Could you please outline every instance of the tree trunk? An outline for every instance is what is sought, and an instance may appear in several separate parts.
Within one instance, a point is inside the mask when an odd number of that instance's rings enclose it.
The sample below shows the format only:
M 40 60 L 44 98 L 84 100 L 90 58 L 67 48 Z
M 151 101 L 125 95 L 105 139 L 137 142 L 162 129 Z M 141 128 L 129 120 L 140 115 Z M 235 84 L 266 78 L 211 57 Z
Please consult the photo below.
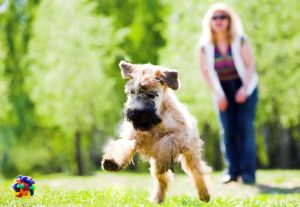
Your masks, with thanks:
M 93 124 L 92 130 L 90 136 L 90 149 L 89 151 L 90 159 L 92 163 L 92 168 L 99 169 L 101 166 L 101 154 L 102 148 L 104 144 L 104 133 L 94 125 Z
M 84 168 L 82 159 L 81 142 L 81 135 L 80 131 L 77 130 L 75 133 L 75 139 L 74 137 L 75 145 L 75 156 L 77 167 L 77 175 L 84 175 Z

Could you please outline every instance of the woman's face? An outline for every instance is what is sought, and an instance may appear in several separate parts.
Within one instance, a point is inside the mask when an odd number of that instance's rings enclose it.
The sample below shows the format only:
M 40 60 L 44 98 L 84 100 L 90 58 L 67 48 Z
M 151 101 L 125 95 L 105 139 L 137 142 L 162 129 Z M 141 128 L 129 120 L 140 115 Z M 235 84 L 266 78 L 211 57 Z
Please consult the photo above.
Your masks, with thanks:
M 217 33 L 222 32 L 226 32 L 228 30 L 229 24 L 229 18 L 227 14 L 223 11 L 215 11 L 213 14 L 211 21 L 211 27 L 213 31 Z

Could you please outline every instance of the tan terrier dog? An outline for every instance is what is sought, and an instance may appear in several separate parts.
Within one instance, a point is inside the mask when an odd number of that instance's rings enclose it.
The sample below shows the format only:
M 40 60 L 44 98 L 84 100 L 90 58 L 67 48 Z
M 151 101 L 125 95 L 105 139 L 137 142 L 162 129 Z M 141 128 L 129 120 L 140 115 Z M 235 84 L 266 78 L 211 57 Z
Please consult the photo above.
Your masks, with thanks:
M 208 174 L 210 169 L 201 159 L 201 152 L 203 143 L 199 136 L 195 119 L 192 117 L 188 111 L 178 100 L 171 89 L 176 90 L 179 88 L 178 72 L 159 66 L 148 64 L 131 64 L 121 60 L 119 65 L 124 79 L 129 79 L 125 87 L 125 92 L 127 95 L 127 100 L 124 111 L 125 117 L 120 139 L 110 142 L 106 147 L 102 162 L 103 169 L 110 171 L 118 171 L 126 167 L 131 161 L 135 153 L 139 151 L 144 157 L 149 159 L 151 164 L 151 173 L 155 180 L 155 189 L 151 200 L 155 202 L 162 202 L 164 198 L 168 183 L 169 177 L 172 174 L 170 170 L 174 161 L 180 160 L 183 170 L 191 176 L 196 186 L 199 197 L 202 201 L 209 201 L 210 197 L 204 176 Z

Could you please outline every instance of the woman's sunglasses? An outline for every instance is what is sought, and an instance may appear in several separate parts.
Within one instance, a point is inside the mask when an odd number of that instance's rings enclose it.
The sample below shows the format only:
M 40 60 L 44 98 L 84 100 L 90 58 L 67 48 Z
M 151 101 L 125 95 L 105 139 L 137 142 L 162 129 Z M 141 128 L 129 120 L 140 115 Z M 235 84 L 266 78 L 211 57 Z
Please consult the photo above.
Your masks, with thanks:
M 211 18 L 214 20 L 223 20 L 228 19 L 228 16 L 224 15 L 216 15 Z

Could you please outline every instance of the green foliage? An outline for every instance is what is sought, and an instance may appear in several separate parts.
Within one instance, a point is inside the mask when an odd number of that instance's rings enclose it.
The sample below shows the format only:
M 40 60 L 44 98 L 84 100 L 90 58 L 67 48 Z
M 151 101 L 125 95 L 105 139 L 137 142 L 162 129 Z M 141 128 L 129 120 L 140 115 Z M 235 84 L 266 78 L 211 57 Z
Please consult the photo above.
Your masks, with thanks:
M 298 11 L 300 7 L 299 1 L 291 1 L 287 4 L 282 1 L 275 0 L 273 1 L 260 1 L 262 6 L 258 6 L 254 1 L 250 2 L 245 5 L 240 4 L 242 16 L 245 23 L 246 31 L 247 31 L 256 51 L 258 70 L 261 79 L 260 84 L 260 96 L 261 100 L 260 107 L 260 115 L 258 118 L 260 122 L 268 122 L 271 120 L 279 120 L 281 124 L 286 127 L 290 127 L 299 123 L 300 111 L 299 112 L 300 101 L 298 97 L 300 96 L 300 86 L 299 81 L 300 73 L 298 69 L 300 66 L 299 53 L 300 55 L 300 29 L 297 25 L 297 21 L 293 21 L 298 15 Z M 254 21 L 247 21 L 252 18 Z
M 27 80 L 28 86 L 30 89 L 32 98 L 36 105 L 37 114 L 41 117 L 42 124 L 46 126 L 59 126 L 66 132 L 72 132 L 78 129 L 81 131 L 90 130 L 90 127 L 94 125 L 106 131 L 111 133 L 114 129 L 104 124 L 114 119 L 117 113 L 113 113 L 116 107 L 115 98 L 118 94 L 112 95 L 115 82 L 113 78 L 107 78 L 103 72 L 103 67 L 102 60 L 106 58 L 107 49 L 114 43 L 109 40 L 113 35 L 110 18 L 97 18 L 90 15 L 92 7 L 82 6 L 80 1 L 65 4 L 58 1 L 44 1 L 41 5 L 33 31 L 34 35 L 30 47 L 29 60 L 31 75 Z M 105 101 L 107 97 L 111 97 L 109 101 Z
M 5 54 L 3 50 L 0 50 L 0 103 L 1 107 L 0 116 L 0 123 L 2 123 L 6 120 L 8 119 L 8 113 L 10 109 L 8 97 L 9 89 L 8 85 L 8 81 L 6 77 L 4 76 L 5 66 L 4 62 Z M 0 47 L 3 48 L 4 48 L 3 41 L 0 42 Z
M 21 145 L 25 142 L 26 136 L 31 135 L 35 125 L 35 120 L 32 103 L 24 86 L 24 81 L 27 69 L 23 62 L 27 52 L 29 39 L 31 34 L 31 25 L 36 5 L 39 3 L 35 0 L 30 0 L 26 2 L 20 1 L 9 1 L 7 8 L 2 11 L 1 18 L 1 30 L 0 34 L 1 42 L 0 66 L 1 84 L 1 108 L 3 109 L 1 112 L 1 118 L 0 131 L 0 151 L 2 151 L 0 158 L 0 163 L 2 174 L 9 175 L 17 170 L 16 163 L 12 160 L 16 159 L 16 154 L 13 154 L 11 148 L 15 149 L 19 146 L 15 143 Z
M 85 4 L 80 0 L 67 2 L 55 1 L 43 1 L 40 7 L 33 29 L 33 36 L 30 46 L 30 51 L 28 55 L 28 62 L 30 70 L 30 76 L 26 81 L 36 108 L 36 112 L 39 118 L 39 122 L 42 127 L 51 128 L 57 127 L 62 130 L 64 135 L 61 139 L 68 143 L 66 146 L 72 152 L 73 144 L 72 138 L 76 131 L 80 131 L 87 140 L 92 138 L 88 135 L 94 130 L 99 130 L 106 135 L 113 134 L 116 125 L 106 123 L 116 123 L 120 115 L 120 102 L 117 98 L 121 92 L 114 92 L 114 88 L 116 84 L 116 77 L 110 77 L 106 75 L 104 69 L 108 56 L 113 45 L 118 43 L 118 39 L 111 40 L 115 35 L 109 18 L 91 16 L 93 5 Z M 74 152 L 68 155 L 71 159 Z M 55 148 L 58 146 L 54 145 L 50 148 Z M 50 142 L 52 137 L 48 137 Z
M 126 57 L 130 60 L 137 63 L 146 63 L 150 62 L 157 65 L 158 59 L 158 55 L 157 50 L 165 44 L 165 40 L 162 36 L 162 32 L 165 26 L 165 22 L 164 19 L 167 13 L 167 6 L 162 1 L 156 0 L 142 0 L 138 1 L 130 0 L 123 1 L 117 0 L 99 0 L 96 12 L 110 16 L 113 18 L 115 27 L 117 28 L 120 33 L 125 35 L 123 40 L 119 46 L 126 52 Z

